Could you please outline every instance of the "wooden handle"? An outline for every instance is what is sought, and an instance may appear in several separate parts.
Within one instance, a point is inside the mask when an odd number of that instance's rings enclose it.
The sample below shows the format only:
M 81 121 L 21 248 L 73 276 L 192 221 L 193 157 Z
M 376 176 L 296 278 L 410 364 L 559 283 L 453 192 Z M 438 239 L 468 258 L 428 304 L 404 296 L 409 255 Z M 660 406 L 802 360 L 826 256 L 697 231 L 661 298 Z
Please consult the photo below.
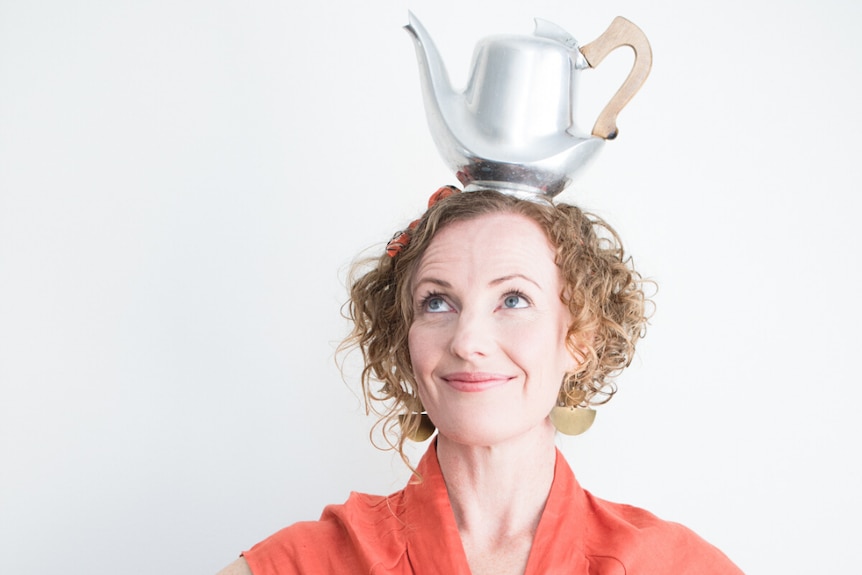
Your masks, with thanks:
M 618 133 L 616 119 L 619 113 L 637 92 L 645 81 L 650 72 L 652 61 L 651 47 L 645 35 L 635 24 L 624 18 L 617 16 L 606 31 L 596 39 L 580 49 L 591 68 L 595 68 L 612 51 L 621 46 L 628 46 L 633 49 L 635 58 L 632 68 L 626 79 L 599 115 L 593 128 L 591 135 L 605 139 L 615 139 Z

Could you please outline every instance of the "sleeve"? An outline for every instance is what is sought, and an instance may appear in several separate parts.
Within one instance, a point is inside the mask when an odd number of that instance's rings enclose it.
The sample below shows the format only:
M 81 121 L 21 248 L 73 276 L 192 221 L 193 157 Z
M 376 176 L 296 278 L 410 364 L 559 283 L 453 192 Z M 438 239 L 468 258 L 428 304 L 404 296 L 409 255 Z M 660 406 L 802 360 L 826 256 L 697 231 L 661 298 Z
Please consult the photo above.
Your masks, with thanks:
M 300 522 L 285 528 L 257 544 L 242 554 L 254 575 L 301 575 L 366 574 L 381 572 L 401 572 L 395 567 L 401 563 L 405 553 L 404 544 L 399 537 L 398 520 L 389 512 L 386 498 L 354 493 L 344 505 L 327 505 L 318 521 Z
M 342 565 L 336 564 L 339 559 L 349 559 L 349 554 L 335 552 L 342 547 L 339 534 L 340 527 L 332 521 L 317 521 L 297 523 L 281 530 L 257 544 L 242 554 L 254 575 L 321 575 L 331 573 L 354 573 L 349 564 Z
M 590 574 L 623 573 L 642 575 L 743 575 L 742 571 L 720 550 L 706 541 L 690 529 L 678 523 L 663 520 L 642 509 L 628 505 L 612 504 L 599 500 L 593 508 L 593 517 L 599 520 L 593 524 L 597 544 L 590 559 Z

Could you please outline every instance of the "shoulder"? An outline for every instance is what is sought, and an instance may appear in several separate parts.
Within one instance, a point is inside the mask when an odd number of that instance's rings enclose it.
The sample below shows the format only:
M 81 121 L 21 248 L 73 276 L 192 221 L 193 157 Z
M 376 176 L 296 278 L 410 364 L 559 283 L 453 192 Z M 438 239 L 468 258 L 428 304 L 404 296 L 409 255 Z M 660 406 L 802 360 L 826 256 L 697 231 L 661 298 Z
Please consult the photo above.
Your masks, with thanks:
M 403 508 L 401 491 L 388 497 L 352 493 L 345 504 L 327 506 L 318 521 L 309 521 L 296 523 L 279 531 L 242 554 L 254 575 L 269 575 L 312 572 L 318 573 L 342 573 L 369 572 L 374 565 L 395 565 L 404 553 L 405 547 L 400 528 L 399 511 Z M 225 575 L 244 575 L 242 571 L 225 573 Z
M 644 573 L 665 573 L 701 575 L 742 575 L 741 571 L 718 549 L 703 539 L 692 530 L 678 523 L 664 520 L 646 510 L 633 506 L 605 501 L 588 494 L 590 513 L 590 525 L 588 531 L 589 554 L 606 561 L 610 560 L 617 561 L 629 572 Z
M 217 575 L 253 575 L 245 559 L 241 557 L 220 571 L 219 571 Z

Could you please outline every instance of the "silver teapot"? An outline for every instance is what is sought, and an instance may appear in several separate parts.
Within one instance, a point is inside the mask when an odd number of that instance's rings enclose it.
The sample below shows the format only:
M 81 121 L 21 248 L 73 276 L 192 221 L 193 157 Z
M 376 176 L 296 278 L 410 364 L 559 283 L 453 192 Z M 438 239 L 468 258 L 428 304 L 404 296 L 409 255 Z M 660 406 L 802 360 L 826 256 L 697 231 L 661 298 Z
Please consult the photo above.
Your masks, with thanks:
M 415 42 L 426 112 L 433 139 L 444 160 L 467 190 L 494 189 L 524 197 L 544 196 L 551 199 L 565 188 L 607 140 L 617 137 L 616 117 L 648 77 L 652 61 L 650 45 L 642 31 L 628 20 L 618 16 L 600 37 L 581 48 L 572 36 L 555 24 L 537 18 L 534 36 L 501 35 L 483 39 L 475 48 L 471 75 L 464 91 L 459 93 L 452 89 L 444 64 L 429 34 L 413 14 L 409 12 L 409 24 L 405 27 Z M 573 123 L 580 70 L 597 66 L 609 52 L 621 46 L 630 46 L 635 52 L 634 64 L 626 80 L 599 115 L 590 134 L 582 132 Z

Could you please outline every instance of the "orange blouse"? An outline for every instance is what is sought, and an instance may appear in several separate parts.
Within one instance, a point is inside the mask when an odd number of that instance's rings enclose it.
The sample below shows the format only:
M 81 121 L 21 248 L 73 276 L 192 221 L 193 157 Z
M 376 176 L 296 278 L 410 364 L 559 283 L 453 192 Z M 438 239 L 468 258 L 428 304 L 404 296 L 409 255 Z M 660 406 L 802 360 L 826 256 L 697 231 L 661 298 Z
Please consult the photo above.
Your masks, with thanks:
M 333 574 L 470 575 L 469 568 L 436 454 L 436 446 L 433 441 L 417 468 L 424 480 L 420 483 L 411 482 L 402 490 L 387 497 L 353 493 L 345 504 L 327 506 L 319 521 L 301 522 L 281 530 L 243 553 L 254 575 L 328 575 Z M 525 575 L 565 574 L 570 575 L 741 575 L 741 571 L 720 551 L 683 526 L 662 520 L 641 509 L 598 499 L 580 487 L 562 454 L 557 451 L 553 484 L 533 541 Z

